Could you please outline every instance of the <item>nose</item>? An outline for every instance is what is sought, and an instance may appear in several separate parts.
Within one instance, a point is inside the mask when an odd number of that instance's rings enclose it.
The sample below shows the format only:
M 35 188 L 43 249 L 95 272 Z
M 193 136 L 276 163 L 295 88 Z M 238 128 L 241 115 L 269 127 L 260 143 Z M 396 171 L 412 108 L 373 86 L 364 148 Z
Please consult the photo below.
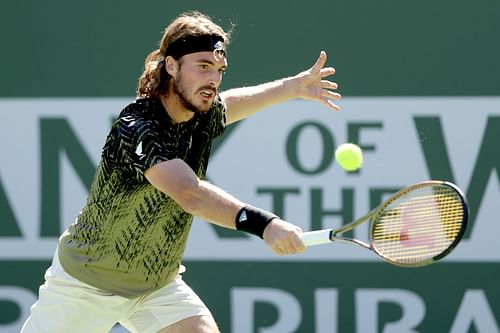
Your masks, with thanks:
M 209 82 L 208 83 L 212 88 L 217 89 L 220 84 L 222 80 L 222 74 L 218 71 L 213 71 L 210 76 L 209 78 Z

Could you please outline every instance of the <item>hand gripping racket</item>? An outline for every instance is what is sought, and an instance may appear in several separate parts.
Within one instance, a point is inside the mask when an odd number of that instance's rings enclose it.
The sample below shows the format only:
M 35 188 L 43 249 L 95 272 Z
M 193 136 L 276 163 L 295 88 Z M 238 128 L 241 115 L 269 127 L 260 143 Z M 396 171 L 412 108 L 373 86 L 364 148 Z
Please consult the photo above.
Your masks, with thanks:
M 302 233 L 302 240 L 306 247 L 338 241 L 356 244 L 373 251 L 383 259 L 392 264 L 405 267 L 415 267 L 428 265 L 446 256 L 459 242 L 465 231 L 468 218 L 468 205 L 464 195 L 458 187 L 450 182 L 432 180 L 414 184 L 399 191 L 369 213 L 354 221 L 337 229 L 321 230 Z M 342 237 L 341 234 L 354 228 L 366 221 L 370 221 L 369 244 L 353 238 Z

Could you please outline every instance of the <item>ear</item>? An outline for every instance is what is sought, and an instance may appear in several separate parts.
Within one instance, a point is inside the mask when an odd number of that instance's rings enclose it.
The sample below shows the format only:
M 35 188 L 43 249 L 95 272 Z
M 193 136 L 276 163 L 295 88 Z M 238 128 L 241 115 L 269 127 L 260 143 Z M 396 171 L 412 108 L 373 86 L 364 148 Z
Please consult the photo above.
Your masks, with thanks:
M 175 77 L 177 73 L 178 69 L 178 62 L 171 56 L 167 56 L 165 59 L 165 68 L 167 72 L 170 76 Z

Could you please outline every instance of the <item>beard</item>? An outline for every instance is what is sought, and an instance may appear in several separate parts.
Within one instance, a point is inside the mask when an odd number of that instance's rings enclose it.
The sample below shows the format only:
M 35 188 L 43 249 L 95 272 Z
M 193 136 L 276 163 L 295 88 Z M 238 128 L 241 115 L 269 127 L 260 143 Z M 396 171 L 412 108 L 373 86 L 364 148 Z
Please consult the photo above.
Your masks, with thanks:
M 204 113 L 210 110 L 212 103 L 206 103 L 202 106 L 195 106 L 193 99 L 189 95 L 188 90 L 181 74 L 174 79 L 173 84 L 173 89 L 174 93 L 178 96 L 179 100 L 184 107 L 189 110 L 195 113 Z M 209 86 L 205 86 L 198 89 L 196 93 L 198 93 L 203 90 L 212 90 L 215 95 L 217 90 Z

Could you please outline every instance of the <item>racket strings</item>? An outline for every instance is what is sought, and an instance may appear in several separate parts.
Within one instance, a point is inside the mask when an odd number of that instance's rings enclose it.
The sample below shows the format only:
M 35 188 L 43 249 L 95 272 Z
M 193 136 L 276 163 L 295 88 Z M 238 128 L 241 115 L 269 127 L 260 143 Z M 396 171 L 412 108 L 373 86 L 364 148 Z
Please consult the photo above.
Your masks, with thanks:
M 385 206 L 374 221 L 372 232 L 372 240 L 374 248 L 384 257 L 392 261 L 407 264 L 422 262 L 434 258 L 448 249 L 460 233 L 464 219 L 463 203 L 460 197 L 451 189 L 445 186 L 433 185 L 413 190 L 403 194 Z

